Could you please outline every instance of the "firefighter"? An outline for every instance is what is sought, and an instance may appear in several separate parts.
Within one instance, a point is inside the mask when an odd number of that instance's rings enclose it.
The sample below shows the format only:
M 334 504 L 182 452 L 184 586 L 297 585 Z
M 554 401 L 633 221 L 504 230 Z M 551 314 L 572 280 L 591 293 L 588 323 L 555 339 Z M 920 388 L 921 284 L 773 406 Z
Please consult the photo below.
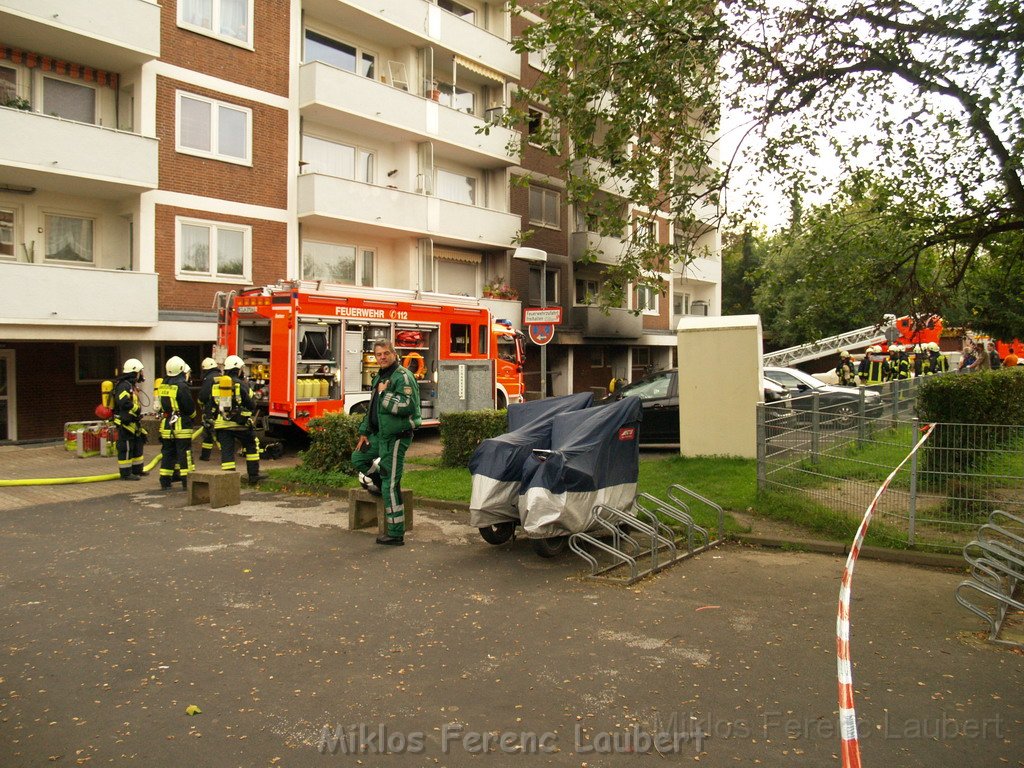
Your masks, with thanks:
M 880 346 L 876 345 L 868 348 L 865 358 L 867 365 L 863 366 L 865 370 L 863 374 L 864 379 L 864 383 L 870 386 L 880 384 L 885 381 L 889 371 L 889 363 Z
M 376 544 L 399 546 L 404 545 L 404 508 L 401 492 L 401 480 L 404 464 L 404 456 L 412 441 L 414 429 L 421 424 L 419 387 L 413 374 L 400 364 L 393 344 L 388 340 L 379 340 L 374 343 L 374 352 L 379 368 L 371 384 L 371 402 L 359 427 L 359 437 L 351 458 L 353 466 L 361 473 L 372 473 L 375 460 L 379 458 L 380 489 L 383 498 L 386 523 L 386 534 L 377 537 Z
M 895 381 L 906 380 L 910 378 L 910 365 L 909 360 L 905 353 L 903 345 L 897 345 L 890 346 L 890 359 L 889 363 L 890 367 L 889 375 L 890 379 Z
M 146 432 L 141 425 L 142 409 L 139 399 L 138 385 L 144 381 L 143 364 L 138 359 L 132 358 L 124 362 L 121 375 L 117 378 L 113 393 L 114 405 L 114 421 L 118 428 L 116 442 L 119 475 L 121 480 L 130 481 L 139 481 L 144 474 L 143 467 L 144 462 L 143 451 L 146 440 Z
M 200 461 L 209 461 L 214 447 L 219 447 L 214 427 L 217 411 L 217 404 L 213 394 L 213 389 L 217 379 L 221 374 L 218 364 L 212 357 L 207 357 L 200 363 L 203 377 L 198 395 L 200 413 L 203 424 L 202 442 L 200 457 Z
M 166 374 L 158 391 L 159 407 L 161 413 L 160 432 L 162 447 L 162 456 L 160 470 L 160 486 L 162 490 L 169 490 L 175 480 L 179 479 L 183 488 L 187 488 L 188 476 L 192 468 L 191 441 L 196 409 L 188 384 L 189 367 L 180 357 L 174 356 L 168 360 L 165 367 Z
M 849 353 L 847 350 L 840 350 L 840 360 L 835 370 L 840 386 L 856 386 L 857 382 L 857 372 Z
M 947 373 L 949 369 L 948 357 L 942 353 L 937 342 L 929 342 L 930 373 L 935 374 L 942 374 Z
M 221 445 L 222 470 L 232 472 L 236 471 L 236 440 L 245 450 L 247 481 L 254 485 L 267 476 L 260 474 L 260 448 L 253 418 L 255 409 L 251 386 L 245 379 L 243 370 L 244 362 L 238 355 L 229 355 L 224 362 L 224 378 L 230 378 L 230 392 L 220 394 L 214 427 L 217 440 Z

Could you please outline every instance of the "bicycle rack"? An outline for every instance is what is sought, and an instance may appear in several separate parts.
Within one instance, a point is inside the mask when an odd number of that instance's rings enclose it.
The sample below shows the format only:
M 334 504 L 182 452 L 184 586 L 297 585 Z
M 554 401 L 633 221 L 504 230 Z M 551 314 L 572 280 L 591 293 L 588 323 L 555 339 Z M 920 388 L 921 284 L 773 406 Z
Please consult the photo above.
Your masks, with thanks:
M 964 547 L 964 557 L 971 567 L 971 577 L 963 581 L 956 587 L 954 597 L 958 603 L 984 620 L 990 626 L 989 641 L 1016 647 L 1024 647 L 1024 642 L 1005 640 L 998 637 L 1010 608 L 1024 612 L 1024 604 L 1017 594 L 1019 586 L 1024 582 L 1024 519 L 1001 510 L 991 512 L 988 522 L 979 527 L 978 536 Z M 987 599 L 985 608 L 967 597 L 972 592 Z
M 594 505 L 586 531 L 572 534 L 568 543 L 570 548 L 590 565 L 589 578 L 629 585 L 648 575 L 662 570 L 675 563 L 700 553 L 722 542 L 724 512 L 720 506 L 680 485 L 673 485 L 668 489 L 669 502 L 642 492 L 627 512 L 604 504 Z M 719 538 L 712 542 L 708 530 L 696 524 L 683 497 L 687 497 L 702 502 L 718 512 Z M 681 534 L 665 523 L 665 519 L 682 528 Z M 624 569 L 628 569 L 628 575 L 617 575 Z M 608 556 L 599 560 L 598 553 Z

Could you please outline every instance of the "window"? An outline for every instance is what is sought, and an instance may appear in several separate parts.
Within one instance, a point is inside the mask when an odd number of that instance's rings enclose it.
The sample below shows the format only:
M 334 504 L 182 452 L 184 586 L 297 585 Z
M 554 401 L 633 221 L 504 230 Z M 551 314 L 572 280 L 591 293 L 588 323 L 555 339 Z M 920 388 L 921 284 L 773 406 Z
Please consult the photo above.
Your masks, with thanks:
M 54 115 L 69 120 L 86 123 L 95 124 L 96 120 L 96 90 L 89 86 L 45 76 L 43 82 L 43 112 L 48 115 Z
M 362 50 L 353 45 L 332 39 L 307 29 L 305 35 L 305 63 L 319 61 L 351 73 L 355 73 L 372 79 L 376 77 L 376 54 Z
M 179 278 L 236 282 L 249 281 L 251 271 L 251 226 L 178 218 L 176 238 L 176 274 Z
M 76 383 L 99 381 L 113 378 L 115 371 L 119 370 L 121 360 L 117 346 L 102 346 L 80 345 L 76 347 Z
M 678 292 L 673 295 L 673 314 L 678 315 L 685 315 L 690 313 L 690 307 L 691 295 L 688 293 L 682 293 Z
M 451 323 L 451 329 L 450 350 L 451 354 L 462 354 L 467 355 L 471 353 L 471 326 L 467 324 L 463 324 Z
M 657 231 L 656 224 L 653 220 L 647 219 L 639 219 L 634 221 L 634 238 L 640 244 L 657 244 Z
M 473 10 L 453 0 L 435 0 L 438 7 L 461 18 L 470 23 L 475 23 L 476 14 Z
M 435 259 L 436 279 L 435 283 L 441 292 L 456 295 L 475 296 L 479 295 L 478 281 L 479 265 L 460 261 L 454 261 L 440 257 Z
M 5 106 L 14 106 L 11 102 L 18 97 L 17 82 L 17 71 L 13 68 L 5 66 L 0 66 L 0 105 Z
M 9 209 L 4 209 L 0 208 L 0 258 L 8 258 L 15 256 L 14 247 L 14 211 Z
M 554 228 L 560 228 L 560 194 L 555 191 L 531 185 L 529 189 L 529 219 L 531 223 Z
M 178 4 L 178 25 L 206 35 L 212 36 L 233 44 L 240 43 L 252 47 L 252 16 L 253 8 L 249 0 L 180 0 Z
M 374 170 L 375 164 L 374 152 L 307 135 L 303 135 L 302 140 L 303 173 L 319 173 L 373 184 L 375 180 Z
M 640 346 L 633 349 L 633 366 L 649 366 L 651 363 L 651 356 L 649 347 Z
M 477 178 L 437 168 L 436 173 L 436 195 L 443 199 L 464 204 L 475 205 L 477 198 L 476 194 L 477 184 Z
M 312 241 L 303 241 L 302 250 L 302 279 L 319 280 L 348 285 L 374 286 L 374 273 L 375 251 L 369 248 L 364 248 L 354 245 Z
M 440 95 L 440 103 L 445 106 L 474 115 L 476 94 L 472 91 L 444 82 L 438 82 L 438 88 Z
M 45 226 L 45 258 L 50 260 L 93 264 L 94 223 L 92 219 L 54 214 L 46 214 L 44 218 Z
M 559 300 L 558 293 L 558 270 L 544 269 L 546 281 L 544 298 L 548 306 L 552 306 L 558 304 Z M 530 303 L 536 306 L 540 306 L 541 297 L 540 294 L 540 283 L 541 269 L 531 267 L 529 278 L 529 299 Z
M 528 54 L 528 65 L 539 70 L 549 71 L 550 68 L 547 62 L 550 52 L 549 48 L 542 51 L 530 51 Z
M 600 368 L 605 366 L 605 350 L 603 346 L 597 345 L 588 345 L 587 349 L 589 357 L 589 363 L 590 367 Z
M 557 139 L 559 127 L 557 119 L 550 116 L 547 112 L 535 107 L 529 107 L 527 117 L 527 132 L 529 144 L 536 146 L 542 146 Z
M 636 288 L 636 309 L 641 310 L 646 314 L 658 314 L 658 305 L 659 291 L 652 286 L 646 285 L 638 285 Z
M 198 96 L 178 92 L 177 109 L 177 151 L 185 153 L 203 156 L 225 161 L 247 164 L 251 164 L 251 110 Z
M 599 284 L 597 280 L 585 279 L 577 279 L 575 282 L 575 303 L 579 305 L 591 305 L 595 300 L 599 291 Z

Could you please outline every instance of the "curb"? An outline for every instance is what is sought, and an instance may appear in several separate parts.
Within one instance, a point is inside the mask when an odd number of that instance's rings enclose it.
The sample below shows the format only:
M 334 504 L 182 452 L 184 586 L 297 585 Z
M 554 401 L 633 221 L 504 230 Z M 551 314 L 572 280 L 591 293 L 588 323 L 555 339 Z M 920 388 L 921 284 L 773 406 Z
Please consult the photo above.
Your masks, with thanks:
M 950 554 L 926 552 L 913 550 L 888 549 L 880 547 L 869 546 L 861 548 L 859 557 L 925 567 L 951 568 L 964 571 L 967 567 L 962 556 Z M 804 551 L 842 556 L 848 556 L 850 548 L 848 544 L 817 540 L 777 537 L 752 534 L 734 534 L 733 538 L 743 544 L 768 548 L 798 549 Z

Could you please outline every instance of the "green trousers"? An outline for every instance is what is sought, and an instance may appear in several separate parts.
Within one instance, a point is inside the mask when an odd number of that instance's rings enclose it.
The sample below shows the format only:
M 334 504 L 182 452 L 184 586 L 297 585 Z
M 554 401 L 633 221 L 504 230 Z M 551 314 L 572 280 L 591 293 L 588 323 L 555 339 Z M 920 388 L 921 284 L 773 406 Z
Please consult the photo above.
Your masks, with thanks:
M 351 462 L 359 472 L 368 473 L 374 460 L 380 458 L 381 491 L 384 503 L 388 537 L 404 537 L 404 506 L 401 493 L 401 479 L 404 467 L 404 457 L 412 441 L 412 435 L 396 438 L 384 438 L 378 434 L 368 435 L 369 445 L 362 450 L 352 452 Z

